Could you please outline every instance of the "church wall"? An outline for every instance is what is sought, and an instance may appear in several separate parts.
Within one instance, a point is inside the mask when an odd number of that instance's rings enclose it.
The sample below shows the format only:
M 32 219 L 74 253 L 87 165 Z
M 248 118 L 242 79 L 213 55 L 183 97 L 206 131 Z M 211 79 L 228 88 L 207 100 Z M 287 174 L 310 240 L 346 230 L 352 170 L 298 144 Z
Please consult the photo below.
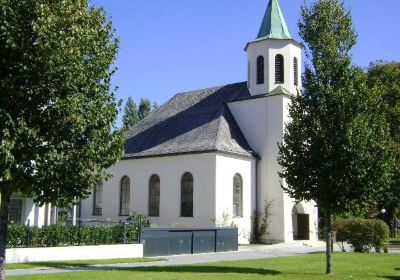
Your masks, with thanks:
M 264 215 L 264 206 L 266 202 L 272 201 L 272 206 L 270 210 L 272 215 L 270 219 L 271 223 L 268 230 L 269 234 L 262 237 L 263 241 L 275 243 L 278 242 L 289 242 L 293 240 L 292 208 L 294 204 L 293 200 L 286 194 L 283 191 L 281 187 L 281 180 L 278 174 L 281 170 L 281 168 L 277 161 L 278 151 L 278 143 L 282 141 L 285 124 L 289 121 L 288 116 L 288 107 L 290 103 L 290 97 L 285 95 L 276 95 L 236 102 L 232 102 L 228 104 L 230 110 L 253 150 L 259 154 L 261 158 L 258 165 L 259 198 L 258 203 L 259 207 L 258 211 L 261 216 Z M 316 226 L 315 222 L 317 218 L 314 211 L 313 203 L 309 203 L 310 209 L 310 229 L 312 237 L 316 231 Z
M 255 159 L 247 159 L 226 155 L 216 155 L 216 162 L 216 224 L 219 226 L 229 226 L 234 225 L 239 228 L 239 244 L 248 244 L 249 242 L 251 231 L 251 217 L 252 213 L 255 208 Z M 233 179 L 236 173 L 241 176 L 243 183 L 243 216 L 240 218 L 233 217 Z
M 267 98 L 266 107 L 267 114 L 266 123 L 267 128 L 266 151 L 262 158 L 265 160 L 267 169 L 265 171 L 266 175 L 265 190 L 263 199 L 268 202 L 272 201 L 271 214 L 272 212 L 271 223 L 268 236 L 264 236 L 265 241 L 272 242 L 287 242 L 293 240 L 285 233 L 285 224 L 291 224 L 291 214 L 287 215 L 285 212 L 285 208 L 284 193 L 281 187 L 281 179 L 278 174 L 281 170 L 281 166 L 279 165 L 277 160 L 278 152 L 278 145 L 282 140 L 284 128 L 284 116 L 283 109 L 285 100 L 290 100 L 288 96 L 283 95 L 271 96 Z
M 81 216 L 82 219 L 112 220 L 113 221 L 124 220 L 127 218 L 119 216 L 119 211 L 120 181 L 123 176 L 129 176 L 130 180 L 130 212 L 135 211 L 148 216 L 148 198 L 149 180 L 152 174 L 157 174 L 160 178 L 160 217 L 149 217 L 150 221 L 154 226 L 165 227 L 209 227 L 214 225 L 215 215 L 215 153 L 204 153 L 165 157 L 124 160 L 119 162 L 108 171 L 114 176 L 103 184 L 103 193 L 102 216 L 92 216 L 93 198 L 92 194 L 89 198 L 82 201 Z M 185 172 L 191 172 L 194 179 L 194 202 L 194 218 L 186 218 L 180 217 L 180 200 L 181 178 Z

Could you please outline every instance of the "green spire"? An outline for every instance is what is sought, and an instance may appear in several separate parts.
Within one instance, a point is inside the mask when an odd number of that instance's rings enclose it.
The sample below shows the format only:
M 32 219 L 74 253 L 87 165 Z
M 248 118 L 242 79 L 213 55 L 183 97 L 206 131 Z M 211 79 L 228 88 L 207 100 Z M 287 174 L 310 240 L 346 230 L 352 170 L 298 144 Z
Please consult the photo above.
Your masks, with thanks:
M 256 40 L 263 39 L 292 39 L 290 35 L 289 30 L 278 2 L 278 0 L 270 0 L 267 9 Z

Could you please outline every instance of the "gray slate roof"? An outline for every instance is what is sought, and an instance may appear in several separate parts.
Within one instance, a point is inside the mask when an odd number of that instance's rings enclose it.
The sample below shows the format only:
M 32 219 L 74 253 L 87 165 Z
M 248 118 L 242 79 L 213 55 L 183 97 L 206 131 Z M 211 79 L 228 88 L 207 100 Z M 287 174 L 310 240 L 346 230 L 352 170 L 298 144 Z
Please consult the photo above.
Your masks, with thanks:
M 256 156 L 247 142 L 233 116 L 225 103 L 231 101 L 246 99 L 250 97 L 246 83 L 239 83 L 224 86 L 177 94 L 157 110 L 129 130 L 126 135 L 125 154 L 124 158 L 132 158 L 151 157 L 204 152 L 221 152 L 252 157 Z

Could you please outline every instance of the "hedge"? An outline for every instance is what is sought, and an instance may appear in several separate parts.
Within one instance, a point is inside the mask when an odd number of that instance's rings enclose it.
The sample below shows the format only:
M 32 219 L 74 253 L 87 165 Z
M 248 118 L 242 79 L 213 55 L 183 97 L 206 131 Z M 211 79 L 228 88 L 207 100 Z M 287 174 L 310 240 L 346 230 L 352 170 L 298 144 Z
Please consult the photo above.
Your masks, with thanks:
M 89 245 L 102 245 L 121 244 L 125 243 L 124 240 L 126 237 L 126 243 L 133 243 L 138 241 L 139 233 L 139 226 L 134 224 L 128 224 L 125 229 L 123 224 L 119 224 L 103 226 L 77 226 L 57 225 L 58 224 L 40 227 L 31 227 L 20 225 L 10 225 L 8 232 L 8 248 L 29 247 L 53 247 L 66 246 Z
M 350 220 L 342 219 L 335 219 L 332 224 L 332 230 L 336 232 L 336 242 L 347 242 L 351 244 L 354 248 L 354 252 L 369 252 L 373 247 L 376 252 L 381 252 L 381 249 L 387 250 L 388 243 L 390 231 L 388 225 L 384 221 L 378 220 L 354 219 Z

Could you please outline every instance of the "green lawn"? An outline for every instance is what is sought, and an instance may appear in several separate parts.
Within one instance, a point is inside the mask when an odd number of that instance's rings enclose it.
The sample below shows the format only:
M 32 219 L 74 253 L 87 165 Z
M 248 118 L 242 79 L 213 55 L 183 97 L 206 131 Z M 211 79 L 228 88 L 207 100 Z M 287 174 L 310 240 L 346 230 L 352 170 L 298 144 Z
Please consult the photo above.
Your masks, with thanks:
M 230 262 L 225 262 L 173 267 L 140 268 L 120 270 L 106 270 L 41 276 L 9 277 L 13 279 L 28 279 L 37 280 L 44 279 L 48 280 L 53 279 L 61 280 L 66 279 L 84 280 L 99 279 L 109 280 L 130 279 L 161 280 L 203 280 L 208 279 L 212 280 L 259 279 L 287 279 L 300 280 L 305 279 L 309 280 L 318 279 L 361 279 L 365 280 L 372 279 L 379 279 L 400 280 L 400 255 L 376 254 L 335 253 L 334 257 L 334 275 L 324 275 L 325 259 L 324 254 L 318 253 L 305 256 Z
M 65 261 L 43 262 L 24 263 L 16 264 L 6 264 L 6 270 L 20 269 L 41 268 L 49 267 L 54 268 L 64 267 L 79 266 L 97 265 L 96 264 L 102 265 L 100 264 L 124 264 L 129 263 L 148 262 L 159 261 L 163 259 L 149 258 L 129 258 L 127 259 L 119 259 L 97 260 L 92 260 L 70 261 Z

